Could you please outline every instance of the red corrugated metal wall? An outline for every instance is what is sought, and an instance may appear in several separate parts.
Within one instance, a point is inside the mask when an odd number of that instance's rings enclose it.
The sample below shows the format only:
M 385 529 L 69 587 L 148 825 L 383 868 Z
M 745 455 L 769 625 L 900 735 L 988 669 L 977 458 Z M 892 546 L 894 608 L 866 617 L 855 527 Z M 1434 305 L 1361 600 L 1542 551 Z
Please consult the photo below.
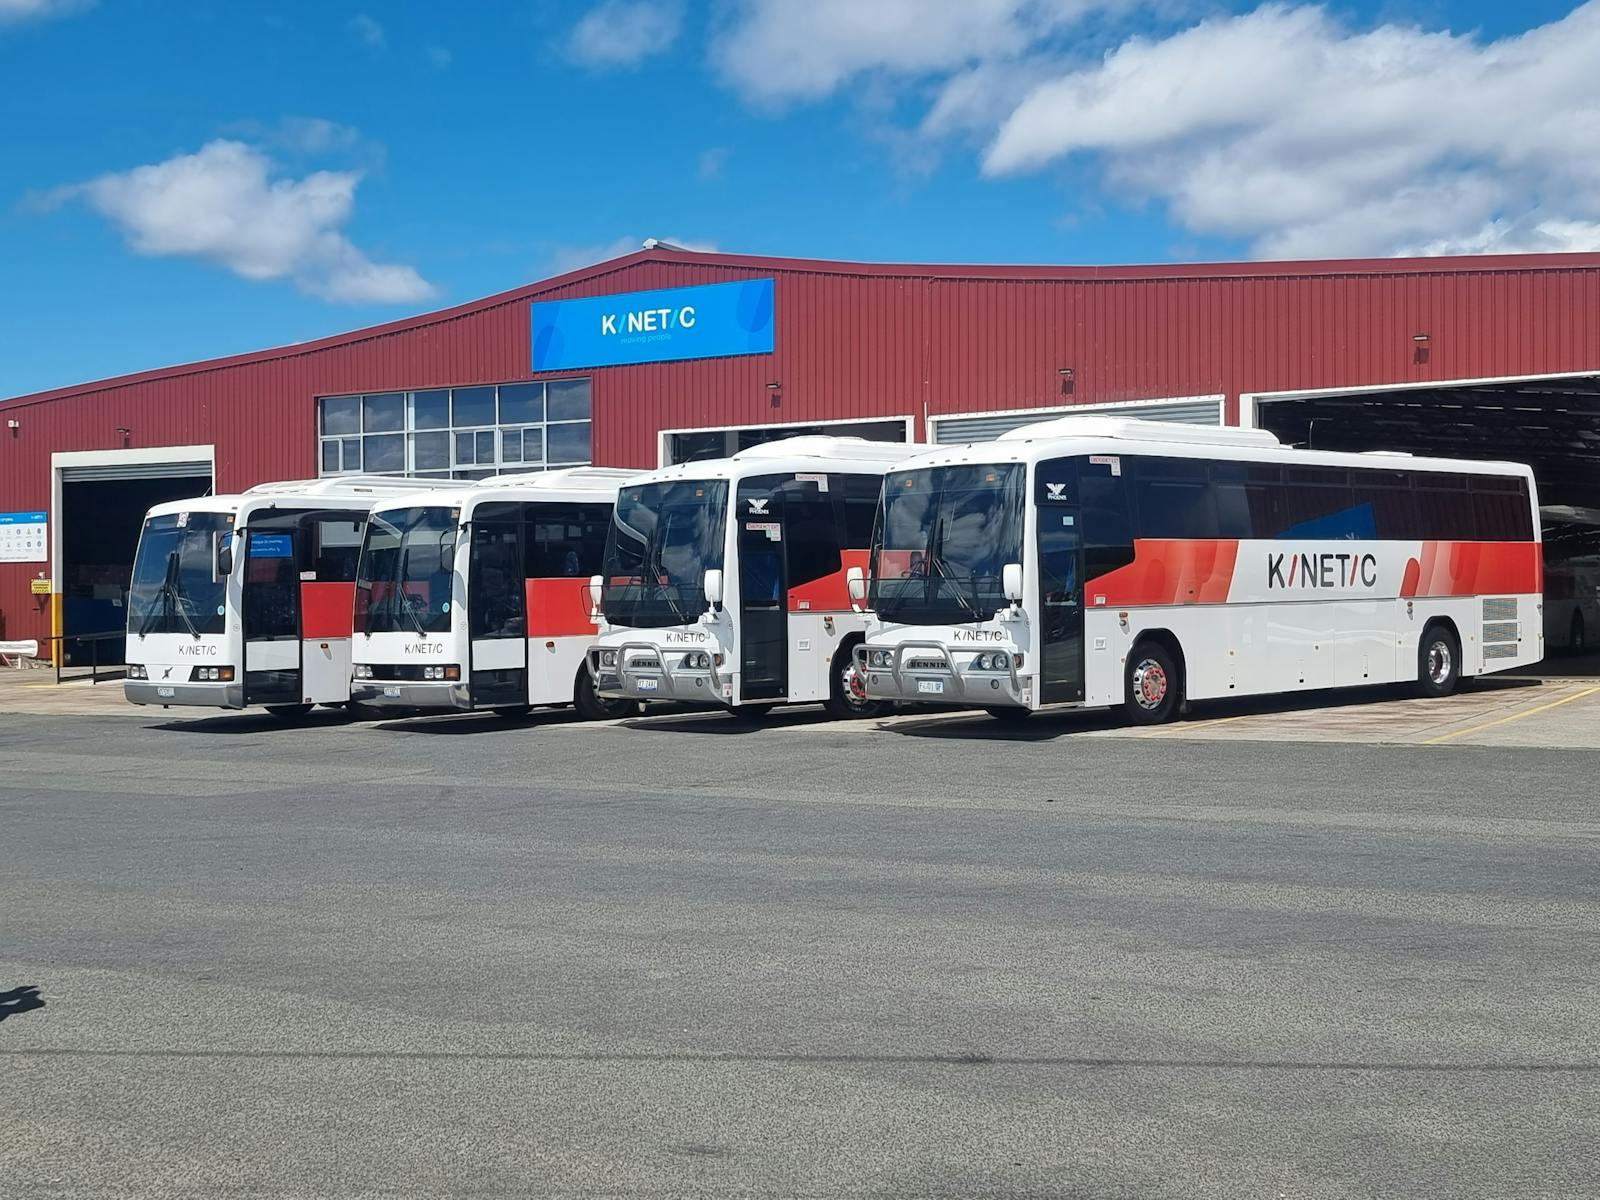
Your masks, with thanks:
M 51 451 L 118 448 L 126 426 L 130 446 L 214 444 L 220 490 L 315 474 L 315 396 L 501 381 L 530 377 L 529 301 L 537 297 L 592 295 L 768 276 L 776 278 L 776 353 L 759 356 L 610 368 L 594 371 L 595 459 L 604 464 L 653 466 L 661 429 L 909 415 L 943 414 L 1162 397 L 1225 394 L 1233 420 L 1240 393 L 1600 370 L 1600 256 L 1550 256 L 1481 266 L 1452 261 L 1129 269 L 867 267 L 664 253 L 663 250 L 435 315 L 299 347 L 0 402 L 0 415 L 21 422 L 18 431 L 0 429 L 0 511 L 49 507 Z M 36 566 L 0 564 L 1 637 L 47 634 L 48 620 L 27 594 Z M 1420 362 L 1412 337 L 1431 335 Z M 1073 368 L 1070 388 L 1058 372 Z

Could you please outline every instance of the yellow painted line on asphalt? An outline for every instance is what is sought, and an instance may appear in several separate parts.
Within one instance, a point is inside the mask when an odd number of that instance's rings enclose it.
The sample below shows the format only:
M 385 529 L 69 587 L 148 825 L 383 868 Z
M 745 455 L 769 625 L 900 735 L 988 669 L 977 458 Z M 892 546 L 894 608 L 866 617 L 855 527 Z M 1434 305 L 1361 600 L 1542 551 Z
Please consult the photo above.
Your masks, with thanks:
M 1247 713 L 1227 717 L 1198 721 L 1176 722 L 1163 727 L 1142 732 L 1139 736 L 1146 737 L 1154 737 L 1177 736 L 1185 732 L 1193 732 L 1246 719 L 1251 716 L 1257 716 L 1262 714 Z
M 1421 744 L 1436 744 L 1525 718 L 1572 702 L 1600 692 L 1600 687 L 1590 687 L 1574 694 L 1490 721 L 1440 735 L 1426 740 Z

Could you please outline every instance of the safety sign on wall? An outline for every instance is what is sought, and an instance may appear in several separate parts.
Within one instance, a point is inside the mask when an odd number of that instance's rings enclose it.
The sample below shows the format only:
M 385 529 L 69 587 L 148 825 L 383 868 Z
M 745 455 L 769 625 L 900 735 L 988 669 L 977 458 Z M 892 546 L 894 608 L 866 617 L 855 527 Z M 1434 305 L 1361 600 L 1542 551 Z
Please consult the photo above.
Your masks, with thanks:
M 48 559 L 47 513 L 43 511 L 0 513 L 0 562 L 44 562 Z

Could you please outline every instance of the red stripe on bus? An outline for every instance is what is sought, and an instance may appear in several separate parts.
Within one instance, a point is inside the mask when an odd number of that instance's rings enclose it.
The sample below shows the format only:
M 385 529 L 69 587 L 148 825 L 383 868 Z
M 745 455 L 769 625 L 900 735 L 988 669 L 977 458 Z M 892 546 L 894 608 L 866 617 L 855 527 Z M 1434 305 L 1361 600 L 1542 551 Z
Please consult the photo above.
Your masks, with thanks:
M 841 551 L 841 566 L 838 571 L 803 584 L 791 587 L 788 592 L 788 611 L 842 612 L 851 608 L 848 590 L 847 573 L 850 567 L 860 567 L 865 573 L 870 556 L 870 551 L 846 549 Z
M 354 582 L 301 582 L 302 637 L 307 640 L 348 638 L 352 637 L 355 588 Z
M 1425 542 L 1419 559 L 1408 560 L 1400 593 L 1402 598 L 1539 593 L 1542 589 L 1542 546 L 1532 542 Z
M 1134 562 L 1089 581 L 1084 588 L 1089 604 L 1122 607 L 1192 603 L 1221 603 L 1227 600 L 1239 547 L 1235 540 L 1192 540 L 1139 539 L 1134 542 Z
M 597 628 L 590 618 L 591 607 L 588 578 L 529 578 L 525 583 L 529 637 L 535 639 L 596 633 Z

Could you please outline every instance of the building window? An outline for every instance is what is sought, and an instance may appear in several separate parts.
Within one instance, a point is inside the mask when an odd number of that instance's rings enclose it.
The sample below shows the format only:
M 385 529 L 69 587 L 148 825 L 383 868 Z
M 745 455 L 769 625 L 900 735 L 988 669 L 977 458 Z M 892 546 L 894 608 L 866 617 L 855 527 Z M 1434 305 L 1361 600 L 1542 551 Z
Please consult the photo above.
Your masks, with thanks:
M 591 379 L 576 379 L 323 397 L 318 400 L 320 474 L 380 473 L 435 478 L 479 479 L 498 474 L 589 464 L 592 460 Z

